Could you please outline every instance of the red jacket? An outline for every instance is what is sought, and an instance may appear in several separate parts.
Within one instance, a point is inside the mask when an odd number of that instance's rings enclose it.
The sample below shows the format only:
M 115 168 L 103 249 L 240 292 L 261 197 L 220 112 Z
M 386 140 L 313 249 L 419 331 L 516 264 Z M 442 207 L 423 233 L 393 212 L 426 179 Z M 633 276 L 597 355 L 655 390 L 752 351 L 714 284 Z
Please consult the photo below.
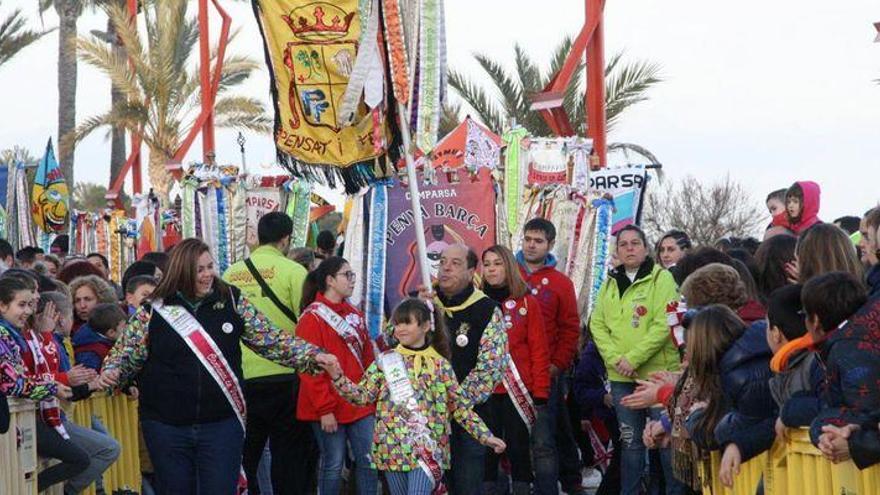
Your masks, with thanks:
M 580 334 L 580 319 L 578 313 L 578 307 L 573 284 L 567 276 L 555 269 L 555 261 L 551 256 L 549 264 L 531 273 L 527 273 L 525 269 L 521 264 L 522 272 L 533 294 L 540 304 L 544 319 L 544 328 L 550 353 L 550 362 L 560 370 L 567 370 L 572 364 L 577 351 L 577 347 Z
M 772 225 L 777 226 L 781 226 L 787 228 L 796 234 L 800 234 L 803 231 L 821 221 L 818 217 L 818 213 L 820 208 L 820 199 L 821 191 L 820 187 L 817 183 L 810 181 L 800 181 L 796 183 L 801 187 L 803 195 L 802 211 L 797 221 L 793 221 L 789 216 L 786 210 L 773 217 Z
M 508 324 L 508 346 L 511 357 L 524 384 L 534 398 L 546 400 L 549 396 L 550 383 L 549 360 L 549 352 L 544 330 L 543 318 L 538 301 L 530 293 L 518 299 L 508 299 L 501 304 L 506 324 Z M 495 390 L 496 394 L 507 394 L 503 383 L 499 383 Z
M 329 324 L 317 314 L 307 309 L 301 317 L 296 329 L 296 335 L 312 343 L 337 357 L 344 374 L 355 383 L 359 383 L 366 369 L 374 360 L 373 348 L 366 330 L 363 315 L 355 308 L 346 302 L 337 304 L 329 301 L 322 294 L 318 294 L 316 299 L 347 320 L 358 332 L 361 339 L 363 368 L 346 343 Z M 319 421 L 322 415 L 333 413 L 340 424 L 352 423 L 374 413 L 374 405 L 363 407 L 354 406 L 340 397 L 333 386 L 329 375 L 325 372 L 318 375 L 299 374 L 301 382 L 297 404 L 297 419 L 304 421 Z

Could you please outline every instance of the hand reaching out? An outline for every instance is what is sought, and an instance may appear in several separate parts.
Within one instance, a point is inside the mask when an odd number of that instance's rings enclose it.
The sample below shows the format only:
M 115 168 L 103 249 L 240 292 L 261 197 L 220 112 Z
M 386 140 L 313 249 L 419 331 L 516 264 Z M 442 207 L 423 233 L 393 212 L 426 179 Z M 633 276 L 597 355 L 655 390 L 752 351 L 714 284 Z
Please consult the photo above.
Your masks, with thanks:
M 76 386 L 91 382 L 97 377 L 97 372 L 80 364 L 74 366 L 67 372 L 68 380 L 71 386 Z
M 723 485 L 728 487 L 732 487 L 736 476 L 740 474 L 741 458 L 741 451 L 735 444 L 731 443 L 727 445 L 724 451 L 720 465 L 719 478 Z
M 506 449 L 506 445 L 504 441 L 497 437 L 493 436 L 487 439 L 485 445 L 493 450 L 497 454 L 503 453 Z
M 72 398 L 73 393 L 71 388 L 63 384 L 57 382 L 55 383 L 57 392 L 56 391 L 55 397 L 66 400 Z
M 657 395 L 663 383 L 659 382 L 642 380 L 636 380 L 637 386 L 633 393 L 622 398 L 621 405 L 631 409 L 645 409 L 657 403 Z
M 113 369 L 111 370 L 105 370 L 92 382 L 94 385 L 96 390 L 109 389 L 118 385 L 120 374 L 119 370 Z

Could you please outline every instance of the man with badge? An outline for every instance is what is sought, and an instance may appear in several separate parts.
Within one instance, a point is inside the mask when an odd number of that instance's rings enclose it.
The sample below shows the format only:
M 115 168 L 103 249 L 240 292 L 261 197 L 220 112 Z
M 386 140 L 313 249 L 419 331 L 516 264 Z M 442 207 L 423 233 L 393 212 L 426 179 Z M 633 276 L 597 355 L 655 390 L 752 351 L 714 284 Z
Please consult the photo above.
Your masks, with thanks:
M 431 301 L 440 308 L 452 345 L 452 367 L 463 391 L 468 397 L 476 412 L 482 416 L 481 409 L 501 381 L 508 366 L 507 334 L 503 322 L 502 312 L 496 303 L 475 287 L 474 278 L 478 260 L 476 253 L 465 245 L 455 244 L 446 248 L 441 255 L 435 294 L 420 287 L 420 297 Z M 455 495 L 479 494 L 482 489 L 485 470 L 485 449 L 455 422 L 451 438 L 451 468 L 449 475 L 451 493 Z
M 293 370 L 271 362 L 242 345 L 243 370 L 245 379 L 243 387 L 248 409 L 243 465 L 247 475 L 250 493 L 260 493 L 257 483 L 257 468 L 268 440 L 271 452 L 271 473 L 273 493 L 284 495 L 305 493 L 313 478 L 317 461 L 317 450 L 309 424 L 296 419 L 299 377 Z M 250 257 L 231 266 L 224 275 L 224 280 L 237 288 L 275 325 L 293 335 L 297 322 L 303 284 L 308 273 L 302 266 L 286 257 L 293 229 L 293 221 L 283 212 L 270 212 L 259 219 L 257 231 L 259 246 L 253 250 Z

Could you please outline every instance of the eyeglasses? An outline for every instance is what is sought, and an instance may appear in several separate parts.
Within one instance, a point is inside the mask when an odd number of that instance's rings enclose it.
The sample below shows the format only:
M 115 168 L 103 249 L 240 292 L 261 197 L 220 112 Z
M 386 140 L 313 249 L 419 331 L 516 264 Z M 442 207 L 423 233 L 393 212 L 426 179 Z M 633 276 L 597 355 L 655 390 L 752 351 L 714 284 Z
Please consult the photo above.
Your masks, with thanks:
M 352 271 L 347 271 L 345 272 L 341 272 L 336 275 L 339 276 L 343 276 L 347 278 L 350 282 L 354 282 L 356 279 L 356 273 Z

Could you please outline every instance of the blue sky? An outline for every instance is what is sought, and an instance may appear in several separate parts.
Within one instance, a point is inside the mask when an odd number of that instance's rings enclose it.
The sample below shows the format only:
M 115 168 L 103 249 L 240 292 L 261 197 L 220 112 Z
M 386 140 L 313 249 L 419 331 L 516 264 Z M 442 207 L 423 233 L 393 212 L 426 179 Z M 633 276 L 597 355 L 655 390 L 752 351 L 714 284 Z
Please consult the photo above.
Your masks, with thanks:
M 665 82 L 651 92 L 651 99 L 628 112 L 609 140 L 635 142 L 652 150 L 664 164 L 666 173 L 673 178 L 691 174 L 709 182 L 727 173 L 745 184 L 757 203 L 770 190 L 804 178 L 818 181 L 823 189 L 821 214 L 827 221 L 844 214 L 860 213 L 880 200 L 880 87 L 872 80 L 880 78 L 880 44 L 874 44 L 873 21 L 880 21 L 880 6 L 869 0 L 840 2 L 780 0 L 732 2 L 631 0 L 606 2 L 606 49 L 609 54 L 625 49 L 627 59 L 647 59 L 662 64 Z M 543 0 L 539 3 L 522 0 L 446 0 L 450 66 L 479 76 L 470 54 L 477 50 L 512 66 L 514 43 L 519 43 L 536 59 L 545 60 L 564 33 L 575 34 L 583 20 L 583 0 Z M 57 92 L 56 87 L 57 34 L 52 34 L 0 69 L 3 120 L 0 124 L 0 149 L 19 144 L 39 155 L 47 137 L 56 133 Z M 77 148 L 77 180 L 107 181 L 109 146 L 99 131 Z M 80 63 L 78 120 L 102 111 L 109 106 L 109 82 L 95 70 Z M 223 2 L 242 32 L 232 50 L 262 59 L 262 47 L 248 2 Z M 270 136 L 247 135 L 248 162 L 251 168 L 271 162 L 274 152 Z M 240 160 L 234 132 L 218 131 L 218 160 L 237 164 Z M 244 87 L 244 92 L 269 102 L 268 77 L 264 70 Z M 2 12 L 19 7 L 39 26 L 36 3 L 30 0 L 6 0 Z M 80 33 L 106 26 L 102 13 L 87 13 L 80 21 Z M 42 18 L 45 27 L 57 26 L 57 19 L 51 11 Z

